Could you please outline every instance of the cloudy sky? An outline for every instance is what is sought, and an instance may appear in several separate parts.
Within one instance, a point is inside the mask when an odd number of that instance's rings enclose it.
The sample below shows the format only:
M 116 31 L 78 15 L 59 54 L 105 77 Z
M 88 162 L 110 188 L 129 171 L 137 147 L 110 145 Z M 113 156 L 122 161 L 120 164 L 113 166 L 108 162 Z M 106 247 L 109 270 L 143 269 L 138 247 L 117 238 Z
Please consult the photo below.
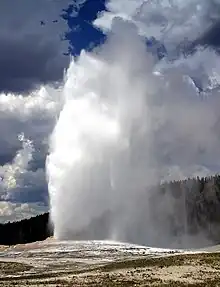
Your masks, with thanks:
M 44 167 L 48 146 L 48 138 L 54 126 L 61 107 L 60 90 L 52 87 L 62 85 L 64 70 L 68 67 L 70 59 L 69 54 L 78 55 L 82 49 L 90 50 L 105 40 L 105 33 L 111 29 L 113 17 L 120 17 L 131 21 L 137 25 L 140 33 L 146 37 L 153 36 L 170 50 L 179 44 L 184 37 L 192 41 L 199 41 L 209 44 L 217 45 L 216 38 L 219 29 L 218 14 L 219 4 L 217 0 L 207 1 L 187 0 L 183 1 L 177 0 L 175 7 L 170 7 L 168 1 L 119 0 L 110 1 L 105 5 L 105 0 L 61 0 L 0 0 L 0 134 L 0 221 L 13 220 L 48 210 L 48 198 Z M 181 17 L 176 17 L 176 10 L 181 11 Z M 209 29 L 215 22 L 215 29 Z
M 56 99 L 49 98 L 45 89 L 40 87 L 53 85 L 62 80 L 64 68 L 68 67 L 69 59 L 67 55 L 69 47 L 69 42 L 63 40 L 69 28 L 65 19 L 60 16 L 68 13 L 63 10 L 69 7 L 69 1 L 49 1 L 41 0 L 37 1 L 27 0 L 13 1 L 2 0 L 0 5 L 0 118 L 1 137 L 0 142 L 0 171 L 1 175 L 0 198 L 0 221 L 12 220 L 47 210 L 47 190 L 44 173 L 44 163 L 47 150 L 47 138 L 53 126 L 53 120 L 56 113 Z
M 66 0 L 18 0 L 1 0 L 0 5 L 0 126 L 1 134 L 0 149 L 0 221 L 14 220 L 46 211 L 48 211 L 48 195 L 44 169 L 46 156 L 48 149 L 48 138 L 53 128 L 60 109 L 59 91 L 54 91 L 53 86 L 57 87 L 63 82 L 64 69 L 69 68 L 70 56 L 79 54 L 82 48 L 89 49 L 101 42 L 104 35 L 99 29 L 93 27 L 91 23 L 96 17 L 97 12 L 105 8 L 104 3 L 97 1 L 86 2 L 85 0 L 74 1 Z

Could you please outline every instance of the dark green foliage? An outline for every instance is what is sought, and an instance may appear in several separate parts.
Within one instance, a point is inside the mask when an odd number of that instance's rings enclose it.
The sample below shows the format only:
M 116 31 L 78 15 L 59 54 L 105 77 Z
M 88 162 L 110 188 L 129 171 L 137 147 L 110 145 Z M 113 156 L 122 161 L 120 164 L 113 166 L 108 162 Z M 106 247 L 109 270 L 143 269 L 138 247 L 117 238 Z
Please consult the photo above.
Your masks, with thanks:
M 220 243 L 220 175 L 203 178 L 190 178 L 186 180 L 167 182 L 162 184 L 159 188 L 155 188 L 151 191 L 149 199 L 151 203 L 150 206 L 153 206 L 154 210 L 151 214 L 161 211 L 161 207 L 157 209 L 158 201 L 164 202 L 163 201 L 167 200 L 165 204 L 166 210 L 169 208 L 169 219 L 171 227 L 178 237 L 184 234 L 194 235 L 201 233 L 214 243 Z M 165 211 L 163 216 L 166 216 Z
M 51 234 L 50 229 L 48 223 L 49 215 L 50 214 L 46 213 L 45 214 L 39 215 L 38 216 L 16 222 L 11 222 L 4 224 L 0 224 L 0 245 L 10 245 L 28 243 L 43 240 L 50 236 Z

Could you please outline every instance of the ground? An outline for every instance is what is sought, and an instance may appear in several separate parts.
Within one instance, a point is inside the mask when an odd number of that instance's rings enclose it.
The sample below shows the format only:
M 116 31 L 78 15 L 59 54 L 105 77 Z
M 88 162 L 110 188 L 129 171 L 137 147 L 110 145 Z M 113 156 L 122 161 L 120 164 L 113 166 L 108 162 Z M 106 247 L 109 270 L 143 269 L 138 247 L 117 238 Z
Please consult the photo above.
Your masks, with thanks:
M 196 250 L 186 251 L 157 249 L 114 242 L 88 241 L 75 242 L 71 241 L 58 242 L 52 239 L 42 242 L 37 242 L 32 244 L 18 245 L 10 247 L 4 246 L 0 247 L 0 286 L 90 286 L 165 286 L 169 287 L 196 286 L 200 287 L 211 286 L 220 286 L 220 256 L 219 247 L 214 247 L 204 250 Z

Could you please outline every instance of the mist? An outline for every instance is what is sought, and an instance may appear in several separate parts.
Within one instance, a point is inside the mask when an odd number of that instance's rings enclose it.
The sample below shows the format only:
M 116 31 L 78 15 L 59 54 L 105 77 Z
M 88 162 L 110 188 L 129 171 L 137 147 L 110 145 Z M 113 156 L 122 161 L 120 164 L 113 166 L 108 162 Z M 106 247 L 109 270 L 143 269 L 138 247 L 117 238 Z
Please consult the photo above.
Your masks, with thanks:
M 191 237 L 186 234 L 181 238 L 174 238 L 168 229 L 170 213 L 178 212 L 179 220 L 184 222 L 186 215 L 183 205 L 180 211 L 168 195 L 162 198 L 158 195 L 155 187 L 165 181 L 184 179 L 195 176 L 207 176 L 213 174 L 212 166 L 218 164 L 217 159 L 220 152 L 219 104 L 218 75 L 220 67 L 218 63 L 219 57 L 211 48 L 198 47 L 196 52 L 187 57 L 181 56 L 175 61 L 169 61 L 166 57 L 159 62 L 158 57 L 147 50 L 145 39 L 139 32 L 135 24 L 130 21 L 120 19 L 116 17 L 113 21 L 106 43 L 91 52 L 82 51 L 79 57 L 72 60 L 66 73 L 61 93 L 63 106 L 50 139 L 50 151 L 46 163 L 48 186 L 50 198 L 50 209 L 51 219 L 54 226 L 54 236 L 59 239 L 74 239 L 77 234 L 83 234 L 83 239 L 109 239 L 153 246 L 172 247 L 186 247 L 209 244 L 208 240 L 203 233 Z M 154 206 L 151 199 L 154 191 Z

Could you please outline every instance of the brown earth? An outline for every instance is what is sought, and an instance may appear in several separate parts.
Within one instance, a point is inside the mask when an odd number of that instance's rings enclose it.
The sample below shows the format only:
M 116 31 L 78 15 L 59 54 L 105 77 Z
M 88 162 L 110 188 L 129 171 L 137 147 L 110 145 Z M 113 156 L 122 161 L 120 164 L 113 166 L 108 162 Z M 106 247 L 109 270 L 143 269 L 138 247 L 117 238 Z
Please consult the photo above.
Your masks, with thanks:
M 171 255 L 150 258 L 146 256 L 133 257 L 112 261 L 108 263 L 87 264 L 71 263 L 61 259 L 52 262 L 41 268 L 30 263 L 28 264 L 23 258 L 10 258 L 6 259 L 2 258 L 0 264 L 0 286 L 79 286 L 161 286 L 174 287 L 191 286 L 206 287 L 220 286 L 220 252 L 210 252 L 194 253 Z M 33 248 L 38 247 L 38 243 L 24 246 L 22 247 Z M 22 246 L 17 246 L 13 249 L 19 250 Z M 219 248 L 213 248 L 214 251 Z

